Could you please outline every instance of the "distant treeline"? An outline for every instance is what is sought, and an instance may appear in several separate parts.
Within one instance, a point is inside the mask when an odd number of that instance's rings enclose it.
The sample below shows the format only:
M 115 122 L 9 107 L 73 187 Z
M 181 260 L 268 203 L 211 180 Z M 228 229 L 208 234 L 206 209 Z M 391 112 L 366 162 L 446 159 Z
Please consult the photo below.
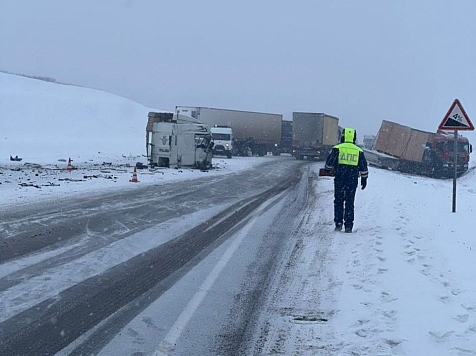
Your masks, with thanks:
M 33 79 L 42 80 L 42 81 L 55 83 L 62 84 L 68 84 L 66 83 L 62 83 L 58 82 L 55 78 L 42 76 L 29 75 L 17 73 L 14 73 L 6 71 L 0 70 L 0 72 L 8 74 L 20 76 L 29 78 Z
M 57 84 L 70 86 L 89 89 L 94 90 L 100 91 L 112 94 L 102 89 L 98 89 L 93 87 L 86 87 L 81 85 L 68 83 L 59 81 L 54 78 L 45 76 L 31 75 L 22 74 L 18 73 L 13 73 L 8 71 L 2 70 L 0 70 L 0 73 L 2 73 L 19 76 L 28 78 Z M 120 96 L 126 99 L 131 100 L 133 100 L 119 94 L 113 94 L 119 96 Z

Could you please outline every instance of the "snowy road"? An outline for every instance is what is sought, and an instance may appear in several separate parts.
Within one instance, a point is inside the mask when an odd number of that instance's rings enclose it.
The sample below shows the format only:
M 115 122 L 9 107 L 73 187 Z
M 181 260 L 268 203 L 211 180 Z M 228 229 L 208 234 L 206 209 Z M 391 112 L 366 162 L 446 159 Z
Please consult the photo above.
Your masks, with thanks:
M 144 188 L 87 199 L 79 199 L 45 206 L 33 205 L 2 213 L 1 231 L 4 238 L 0 252 L 2 267 L 0 271 L 0 354 L 17 355 L 52 355 L 67 347 L 62 353 L 76 355 L 98 353 L 125 326 L 159 297 L 182 280 L 183 276 L 206 257 L 224 247 L 230 237 L 253 218 L 254 225 L 252 231 L 259 231 L 254 241 L 257 260 L 247 255 L 248 245 L 242 253 L 248 260 L 232 272 L 245 268 L 243 275 L 222 289 L 224 293 L 231 288 L 240 298 L 227 300 L 220 311 L 232 310 L 235 316 L 231 318 L 222 315 L 221 320 L 233 325 L 223 325 L 224 330 L 201 329 L 208 339 L 213 338 L 214 332 L 223 333 L 223 344 L 216 349 L 217 353 L 226 354 L 225 349 L 233 350 L 243 345 L 247 327 L 246 317 L 258 306 L 260 298 L 255 298 L 255 294 L 259 294 L 268 269 L 276 260 L 272 257 L 281 250 L 279 241 L 292 231 L 293 212 L 286 209 L 288 216 L 279 218 L 276 224 L 268 225 L 282 209 L 278 209 L 267 219 L 256 219 L 257 214 L 267 214 L 278 205 L 300 204 L 300 198 L 288 193 L 300 180 L 303 163 L 284 158 L 266 163 L 259 167 L 238 173 L 198 180 Z M 156 337 L 149 345 L 150 352 L 154 352 Z M 185 342 L 183 348 L 198 344 L 193 339 L 188 346 Z M 173 302 L 169 310 L 178 307 Z M 119 344 L 113 341 L 109 347 Z M 207 325 L 218 325 L 210 321 Z
M 9 236 L 2 240 L 0 274 L 0 355 L 25 355 L 173 356 L 180 355 L 403 355 L 476 355 L 476 303 L 475 242 L 472 224 L 475 208 L 474 169 L 459 180 L 458 214 L 451 213 L 451 182 L 372 169 L 369 188 L 357 191 L 355 232 L 350 235 L 333 231 L 333 186 L 331 177 L 316 177 L 320 165 L 281 158 L 262 162 L 257 166 L 230 174 L 132 189 L 124 192 L 32 208 L 3 211 L 1 231 Z M 29 252 L 22 251 L 25 236 L 31 232 L 38 241 Z M 49 225 L 55 238 L 45 233 Z

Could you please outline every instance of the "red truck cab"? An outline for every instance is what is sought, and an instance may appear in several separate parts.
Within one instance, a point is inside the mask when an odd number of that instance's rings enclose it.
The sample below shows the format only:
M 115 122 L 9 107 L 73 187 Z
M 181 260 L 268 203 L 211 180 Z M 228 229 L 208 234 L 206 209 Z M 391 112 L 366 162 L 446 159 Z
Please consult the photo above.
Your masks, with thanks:
M 433 141 L 428 143 L 426 153 L 424 159 L 431 166 L 435 173 L 439 173 L 443 176 L 451 176 L 454 169 L 454 136 L 451 134 L 438 134 L 433 137 Z M 470 154 L 472 151 L 472 147 L 469 142 L 468 139 L 462 136 L 458 136 L 458 140 L 457 171 L 459 175 L 467 171 L 469 166 Z

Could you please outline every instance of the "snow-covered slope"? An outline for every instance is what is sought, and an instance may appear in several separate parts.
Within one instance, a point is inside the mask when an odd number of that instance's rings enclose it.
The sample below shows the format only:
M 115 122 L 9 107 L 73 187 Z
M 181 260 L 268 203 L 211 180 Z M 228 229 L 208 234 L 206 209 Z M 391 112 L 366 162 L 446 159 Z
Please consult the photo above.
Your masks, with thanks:
M 110 154 L 145 154 L 145 129 L 148 112 L 154 110 L 127 99 L 102 91 L 47 82 L 4 73 L 0 73 L 0 162 L 8 160 L 10 155 L 23 157 L 24 161 L 42 161 L 79 155 L 83 157 L 100 152 Z

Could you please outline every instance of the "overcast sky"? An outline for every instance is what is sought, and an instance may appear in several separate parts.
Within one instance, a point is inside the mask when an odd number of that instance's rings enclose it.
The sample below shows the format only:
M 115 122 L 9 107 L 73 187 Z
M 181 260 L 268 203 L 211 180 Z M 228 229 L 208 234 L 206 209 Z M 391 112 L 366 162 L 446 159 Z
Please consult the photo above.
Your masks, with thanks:
M 60 81 L 101 89 L 127 97 L 150 107 L 173 111 L 176 105 L 204 106 L 277 113 L 290 120 L 292 111 L 324 112 L 341 118 L 341 126 L 355 127 L 360 134 L 376 133 L 383 118 L 434 132 L 454 99 L 459 98 L 470 117 L 476 122 L 476 1 L 400 0 L 350 1 L 248 0 L 231 1 L 221 0 L 80 0 L 0 0 L 0 70 L 31 75 L 51 76 Z

